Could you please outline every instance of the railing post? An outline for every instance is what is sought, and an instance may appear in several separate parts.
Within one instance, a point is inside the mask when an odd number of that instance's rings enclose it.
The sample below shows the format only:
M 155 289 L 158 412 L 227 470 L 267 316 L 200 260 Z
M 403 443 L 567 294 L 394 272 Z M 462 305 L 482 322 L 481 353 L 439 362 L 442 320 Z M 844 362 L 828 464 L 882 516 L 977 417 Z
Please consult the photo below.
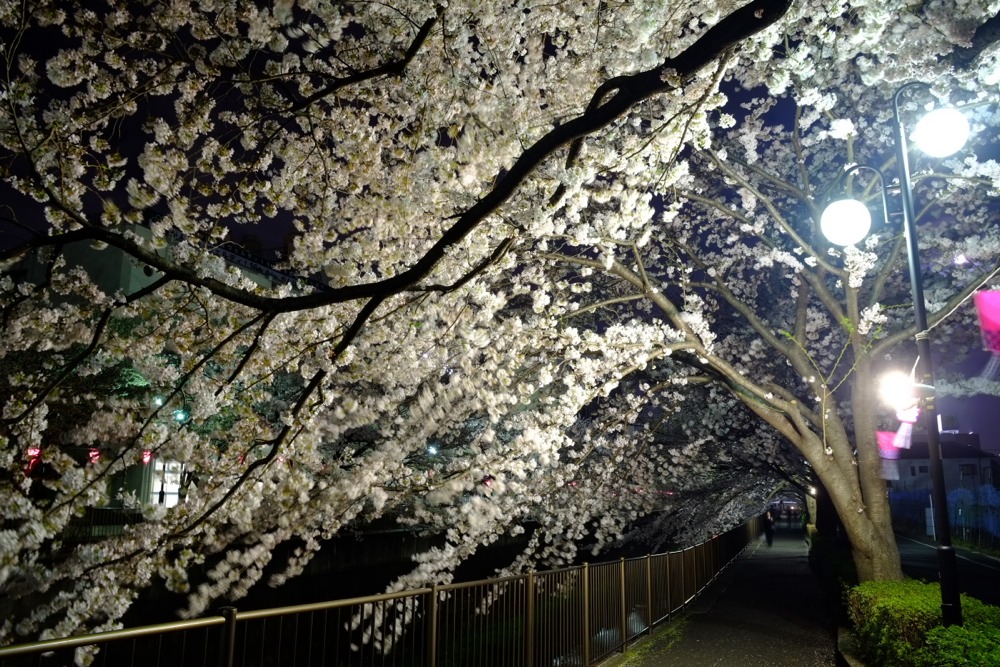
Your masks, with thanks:
M 220 608 L 220 615 L 225 619 L 219 649 L 219 658 L 218 663 L 219 667 L 233 667 L 234 659 L 236 628 L 236 622 L 237 608 L 230 606 Z
M 709 572 L 708 581 L 713 581 L 717 572 L 716 557 L 716 540 L 713 536 L 709 542 L 708 554 L 707 554 L 709 562 Z
M 687 605 L 687 583 L 685 562 L 686 558 L 684 549 L 679 552 L 680 558 L 680 570 L 681 592 L 682 601 L 681 602 L 681 609 L 685 609 Z
M 652 589 L 651 559 L 651 555 L 647 554 L 645 559 L 646 591 L 646 600 L 647 614 L 646 618 L 647 628 L 647 634 L 651 634 L 653 619 L 654 621 Z
M 718 536 L 714 535 L 711 540 L 712 550 L 711 548 L 712 566 L 712 579 L 714 580 L 720 570 L 720 563 L 721 559 L 720 552 L 720 548 L 721 544 Z
M 672 597 L 671 568 L 670 564 L 672 559 L 672 554 L 668 551 L 664 557 L 665 565 L 665 570 L 664 574 L 666 585 L 667 617 L 672 616 L 675 610 L 672 604 Z
M 620 611 L 621 633 L 622 642 L 621 643 L 621 652 L 624 653 L 626 649 L 628 638 L 627 611 L 626 586 L 626 579 L 625 560 L 623 556 L 619 562 L 620 601 Z
M 699 590 L 702 590 L 707 583 L 708 579 L 708 566 L 706 560 L 707 543 L 701 543 L 699 550 L 699 558 L 701 566 L 701 574 L 699 584 L 700 582 Z
M 712 555 L 712 543 L 710 539 L 704 543 L 702 556 L 704 576 L 703 574 L 703 590 L 713 578 Z
M 438 586 L 434 583 L 430 595 L 430 600 L 428 612 L 428 635 L 427 639 L 428 643 L 428 667 L 436 667 L 437 653 L 437 633 L 438 599 Z
M 585 562 L 582 566 L 582 588 L 583 610 L 582 620 L 583 624 L 583 648 L 582 653 L 583 665 L 587 667 L 591 664 L 590 655 L 590 603 L 589 580 L 589 564 Z
M 534 572 L 528 572 L 527 578 L 526 623 L 526 642 L 525 640 L 526 652 L 525 661 L 526 667 L 534 667 L 534 658 L 535 612 L 535 589 Z

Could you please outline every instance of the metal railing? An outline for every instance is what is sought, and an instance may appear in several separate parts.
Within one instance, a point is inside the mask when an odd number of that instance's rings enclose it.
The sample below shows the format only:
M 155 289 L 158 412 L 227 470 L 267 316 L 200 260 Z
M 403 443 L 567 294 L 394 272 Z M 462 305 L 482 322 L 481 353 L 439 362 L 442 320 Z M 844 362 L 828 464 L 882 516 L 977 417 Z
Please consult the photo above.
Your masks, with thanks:
M 125 526 L 141 523 L 144 518 L 139 510 L 120 508 L 91 508 L 86 509 L 85 513 L 80 517 L 72 519 L 63 535 L 65 540 L 71 542 L 81 542 L 100 539 L 112 536 L 121 536 L 124 532 Z
M 278 665 L 340 667 L 585 667 L 605 659 L 686 606 L 762 531 L 757 518 L 703 543 L 684 550 L 535 573 L 313 604 L 243 612 L 227 606 L 216 616 L 0 648 L 0 667 L 95 664 L 113 666 L 269 667 Z

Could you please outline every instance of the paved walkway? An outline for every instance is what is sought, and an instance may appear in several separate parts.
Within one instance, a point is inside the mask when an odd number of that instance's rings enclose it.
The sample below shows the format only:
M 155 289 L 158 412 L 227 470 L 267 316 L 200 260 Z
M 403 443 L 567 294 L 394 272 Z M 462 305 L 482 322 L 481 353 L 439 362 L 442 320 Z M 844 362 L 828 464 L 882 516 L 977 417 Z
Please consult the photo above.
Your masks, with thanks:
M 680 621 L 672 621 L 657 629 L 628 652 L 605 663 L 609 667 L 835 667 L 835 629 L 816 579 L 808 565 L 806 544 L 800 532 L 778 530 L 770 548 L 763 540 L 753 544 L 694 602 Z

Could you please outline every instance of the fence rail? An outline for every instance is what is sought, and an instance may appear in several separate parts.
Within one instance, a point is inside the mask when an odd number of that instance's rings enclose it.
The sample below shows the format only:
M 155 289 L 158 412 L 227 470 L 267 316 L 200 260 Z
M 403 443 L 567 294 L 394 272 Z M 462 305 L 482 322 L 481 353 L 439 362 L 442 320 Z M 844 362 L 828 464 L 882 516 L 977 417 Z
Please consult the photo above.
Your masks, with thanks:
M 685 550 L 549 571 L 328 602 L 243 612 L 227 606 L 216 616 L 0 648 L 0 667 L 81 665 L 231 667 L 311 666 L 352 667 L 588 667 L 627 647 L 634 640 L 685 607 L 761 532 L 760 520 L 756 519 Z

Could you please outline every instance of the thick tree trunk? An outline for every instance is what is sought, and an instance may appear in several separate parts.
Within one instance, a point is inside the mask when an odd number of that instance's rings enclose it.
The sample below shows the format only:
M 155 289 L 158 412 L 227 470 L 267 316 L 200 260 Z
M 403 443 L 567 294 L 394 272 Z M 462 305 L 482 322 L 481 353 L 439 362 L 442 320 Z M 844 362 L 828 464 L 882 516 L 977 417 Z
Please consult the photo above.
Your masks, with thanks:
M 856 474 L 856 487 L 860 492 L 860 501 L 852 511 L 842 512 L 841 516 L 850 539 L 855 562 L 860 580 L 899 580 L 903 578 L 898 549 L 892 527 L 891 511 L 876 436 L 878 425 L 876 410 L 877 398 L 876 381 L 873 376 L 870 358 L 860 354 L 855 367 L 856 378 L 852 386 L 852 405 L 856 459 L 853 470 L 838 468 L 846 475 Z
M 822 485 L 826 497 L 818 500 L 821 504 L 834 511 L 839 518 L 845 536 L 850 543 L 859 578 L 863 581 L 872 580 L 899 580 L 903 578 L 899 554 L 894 535 L 885 482 L 882 478 L 873 429 L 871 438 L 859 438 L 854 448 L 843 432 L 829 434 L 830 453 L 816 454 L 825 449 L 818 440 L 803 442 L 800 451 L 807 454 L 807 458 Z M 833 527 L 833 522 L 825 521 L 824 525 L 829 529 Z
M 881 476 L 881 465 L 876 442 L 874 413 L 871 408 L 872 396 L 866 395 L 859 398 L 870 405 L 856 408 L 854 424 L 858 433 L 866 434 L 851 441 L 839 421 L 829 421 L 824 440 L 814 433 L 797 438 L 790 437 L 809 462 L 824 488 L 829 501 L 840 520 L 851 547 L 860 580 L 899 580 L 903 578 L 899 554 L 892 527 L 891 515 L 885 483 Z M 757 413 L 780 429 L 783 423 L 773 414 L 762 410 Z
M 860 580 L 901 580 L 903 576 L 887 500 L 884 493 L 866 503 L 862 501 L 861 486 L 857 478 L 851 479 L 851 471 L 845 473 L 844 469 L 834 463 L 827 462 L 827 465 L 813 466 L 823 485 L 830 504 L 840 520 L 840 524 L 849 543 Z M 856 468 L 852 465 L 856 470 L 864 465 L 859 462 Z M 827 522 L 828 527 L 833 523 Z
M 843 521 L 851 545 L 853 558 L 860 581 L 879 580 L 902 580 L 903 576 L 898 549 L 890 520 L 877 522 L 862 512 Z

